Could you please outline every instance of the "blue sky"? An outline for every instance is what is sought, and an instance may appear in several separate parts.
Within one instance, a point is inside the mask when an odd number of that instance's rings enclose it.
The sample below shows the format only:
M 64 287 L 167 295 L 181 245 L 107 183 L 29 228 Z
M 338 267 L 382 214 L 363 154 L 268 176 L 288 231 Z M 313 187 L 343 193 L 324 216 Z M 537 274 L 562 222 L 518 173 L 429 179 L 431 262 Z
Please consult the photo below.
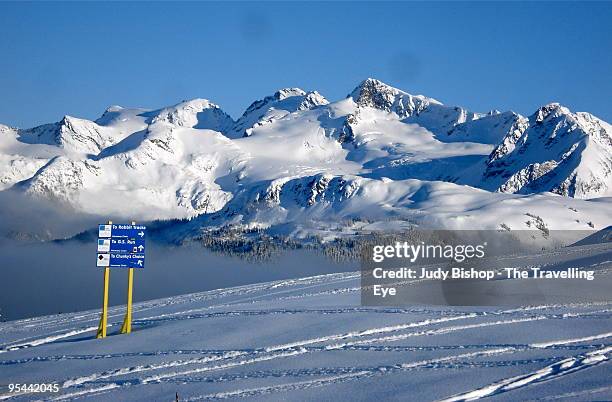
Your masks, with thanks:
M 460 105 L 476 111 L 511 109 L 529 115 L 540 105 L 556 100 L 577 111 L 589 111 L 611 123 L 612 63 L 612 3 L 480 2 L 471 3 L 451 2 L 358 3 L 342 2 L 306 3 L 159 3 L 8 3 L 0 2 L 0 123 L 23 127 L 59 120 L 64 114 L 95 119 L 111 104 L 156 108 L 199 96 L 210 99 L 237 118 L 251 102 L 284 87 L 298 86 L 308 90 L 317 90 L 331 100 L 343 98 L 363 79 L 371 76 L 412 93 L 426 94 L 448 104 Z

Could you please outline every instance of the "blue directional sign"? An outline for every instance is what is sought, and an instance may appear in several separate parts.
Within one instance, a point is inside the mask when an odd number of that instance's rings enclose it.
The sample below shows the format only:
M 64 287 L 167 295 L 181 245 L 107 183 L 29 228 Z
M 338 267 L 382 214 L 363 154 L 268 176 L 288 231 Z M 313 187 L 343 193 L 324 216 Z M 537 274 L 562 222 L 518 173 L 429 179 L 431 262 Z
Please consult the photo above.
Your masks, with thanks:
M 117 239 L 113 238 L 107 239 L 98 239 L 98 252 L 109 252 L 132 253 L 144 253 L 145 247 L 145 243 L 144 239 L 122 238 Z
M 111 224 L 105 225 L 99 225 L 99 233 L 97 247 L 97 266 L 106 267 L 133 268 L 144 268 L 145 258 L 145 247 L 146 227 L 141 225 L 115 224 Z
M 145 256 L 144 254 L 120 253 L 110 253 L 110 267 L 137 268 L 144 268 Z
M 107 225 L 99 225 L 99 238 L 137 238 L 144 239 L 146 232 L 146 226 L 139 225 L 117 224 Z

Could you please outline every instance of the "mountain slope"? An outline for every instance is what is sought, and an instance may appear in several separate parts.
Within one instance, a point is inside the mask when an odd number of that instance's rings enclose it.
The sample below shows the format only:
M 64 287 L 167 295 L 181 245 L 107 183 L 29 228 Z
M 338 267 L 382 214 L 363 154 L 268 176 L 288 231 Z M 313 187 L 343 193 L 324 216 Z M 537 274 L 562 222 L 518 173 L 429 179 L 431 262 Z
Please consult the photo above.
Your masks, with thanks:
M 471 400 L 492 395 L 510 400 L 548 399 L 557 395 L 569 400 L 611 400 L 609 360 L 612 356 L 612 335 L 610 331 L 610 302 L 551 303 L 501 307 L 476 307 L 417 305 L 398 307 L 374 307 L 361 305 L 359 272 L 345 272 L 294 279 L 285 269 L 295 261 L 288 257 L 280 268 L 284 279 L 134 303 L 132 334 L 118 335 L 126 307 L 113 305 L 109 310 L 108 339 L 94 339 L 100 315 L 99 309 L 0 323 L 0 376 L 8 383 L 57 383 L 59 392 L 43 394 L 49 400 L 81 399 L 133 401 L 172 400 L 177 392 L 181 400 L 257 398 L 261 400 L 324 400 L 356 394 L 363 400 L 386 400 L 391 395 L 399 400 Z M 589 260 L 601 280 L 610 280 L 610 250 L 591 246 L 567 248 L 539 254 L 536 258 L 519 255 L 504 259 L 507 266 L 525 270 L 531 264 L 578 266 Z M 525 286 L 520 280 L 497 280 L 494 288 L 502 295 L 526 295 Z M 426 280 L 407 281 L 414 292 L 438 293 L 441 286 Z M 568 290 L 554 281 L 545 288 L 563 300 Z M 41 399 L 42 394 L 11 395 L 3 390 L 0 399 Z M 325 260 L 301 253 L 290 256 L 314 264 L 326 265 Z M 161 258 L 159 270 L 165 269 L 168 259 Z
M 535 195 L 520 195 L 495 193 L 450 183 L 414 180 L 378 180 L 348 175 L 316 174 L 318 175 L 276 179 L 242 189 L 220 210 L 212 214 L 204 214 L 186 223 L 165 225 L 167 239 L 176 242 L 197 238 L 211 230 L 219 229 L 229 224 L 242 230 L 260 229 L 271 235 L 299 239 L 315 237 L 324 240 L 346 237 L 356 234 L 383 231 L 402 231 L 416 227 L 457 229 L 530 230 L 541 223 L 542 228 L 560 230 L 590 230 L 610 221 L 611 200 L 596 202 L 539 194 Z

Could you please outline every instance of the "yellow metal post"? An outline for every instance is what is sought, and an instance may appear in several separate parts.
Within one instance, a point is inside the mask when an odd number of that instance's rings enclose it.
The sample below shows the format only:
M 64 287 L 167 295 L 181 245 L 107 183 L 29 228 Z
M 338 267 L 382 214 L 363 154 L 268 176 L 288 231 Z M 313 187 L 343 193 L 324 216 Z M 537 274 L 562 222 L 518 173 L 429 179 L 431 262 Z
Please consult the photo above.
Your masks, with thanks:
M 134 269 L 129 267 L 128 272 L 128 277 L 127 300 L 127 307 L 125 316 L 123 324 L 120 331 L 121 334 L 127 333 L 127 334 L 131 333 L 132 313 L 132 306 L 133 284 L 133 279 Z M 136 222 L 132 221 L 131 225 L 136 225 Z
M 96 338 L 102 338 L 106 337 L 107 331 L 108 306 L 109 283 L 110 268 L 105 266 L 104 274 L 103 297 L 103 301 L 102 314 L 100 319 L 99 326 L 97 332 Z
M 127 301 L 127 308 L 123 324 L 120 333 L 127 333 L 127 334 L 131 333 L 132 311 L 132 305 L 133 283 L 133 278 L 134 268 L 129 268 L 128 273 L 128 278 Z
M 97 331 L 96 338 L 102 338 L 106 337 L 107 333 L 108 307 L 109 289 L 110 267 L 105 267 L 104 273 L 103 296 L 103 301 L 102 314 L 100 319 L 99 326 Z M 111 225 L 113 221 L 108 221 L 108 224 Z

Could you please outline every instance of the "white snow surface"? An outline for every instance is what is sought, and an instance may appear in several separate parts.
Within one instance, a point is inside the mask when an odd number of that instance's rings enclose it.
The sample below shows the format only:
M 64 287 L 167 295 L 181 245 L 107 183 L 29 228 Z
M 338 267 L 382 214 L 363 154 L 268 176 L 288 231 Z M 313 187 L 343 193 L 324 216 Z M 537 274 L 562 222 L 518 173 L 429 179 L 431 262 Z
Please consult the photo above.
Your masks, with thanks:
M 346 99 L 330 102 L 317 92 L 288 87 L 253 103 L 236 122 L 208 99 L 195 99 L 157 110 L 148 110 L 110 106 L 96 122 L 66 116 L 59 122 L 28 129 L 18 129 L 0 125 L 0 191 L 12 191 L 63 209 L 95 216 L 142 221 L 189 218 L 189 227 L 235 225 L 258 226 L 298 236 L 316 234 L 333 237 L 339 226 L 355 231 L 383 227 L 428 226 L 458 228 L 499 228 L 502 224 L 514 229 L 529 229 L 527 214 L 541 217 L 550 229 L 599 229 L 612 224 L 612 126 L 588 113 L 574 113 L 558 104 L 545 105 L 528 118 L 513 112 L 476 113 L 420 95 L 413 95 L 369 78 L 356 87 Z
M 497 400 L 610 400 L 612 396 L 611 372 L 612 342 L 612 301 L 536 305 L 517 307 L 452 307 L 444 306 L 366 307 L 360 305 L 360 273 L 349 272 L 247 285 L 138 303 L 134 307 L 133 334 L 118 336 L 125 308 L 111 307 L 108 338 L 94 340 L 100 311 L 72 313 L 0 323 L 0 377 L 4 383 L 58 383 L 59 393 L 11 395 L 0 388 L 0 400 L 44 400 L 133 401 L 173 400 L 177 392 L 181 401 L 212 400 L 372 400 L 467 401 L 488 397 Z M 584 257 L 595 263 L 596 275 L 610 275 L 609 246 L 589 245 L 540 254 L 538 261 L 543 265 L 553 260 L 579 263 Z M 512 265 L 524 263 L 523 255 L 507 261 Z

